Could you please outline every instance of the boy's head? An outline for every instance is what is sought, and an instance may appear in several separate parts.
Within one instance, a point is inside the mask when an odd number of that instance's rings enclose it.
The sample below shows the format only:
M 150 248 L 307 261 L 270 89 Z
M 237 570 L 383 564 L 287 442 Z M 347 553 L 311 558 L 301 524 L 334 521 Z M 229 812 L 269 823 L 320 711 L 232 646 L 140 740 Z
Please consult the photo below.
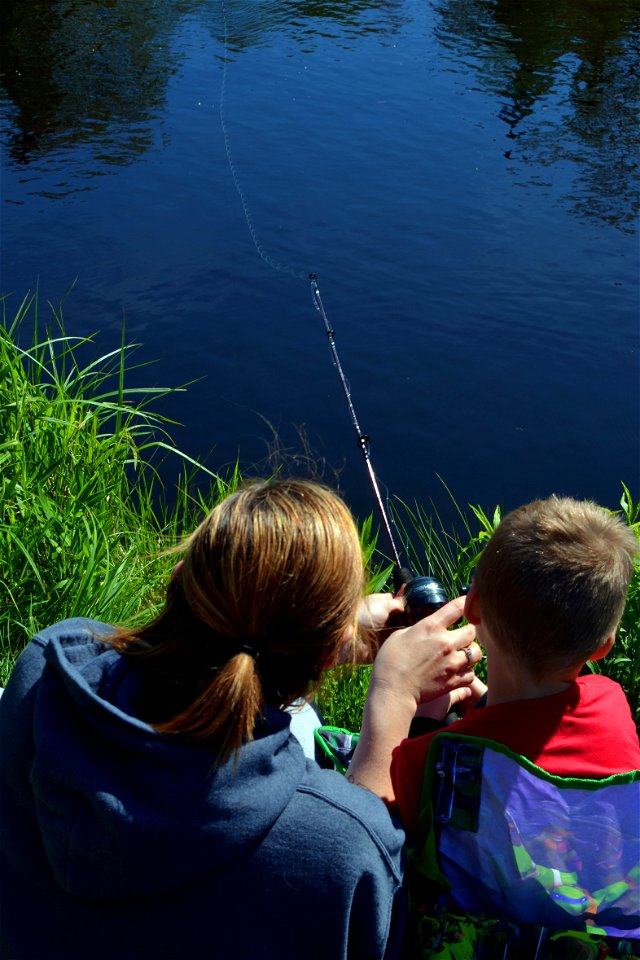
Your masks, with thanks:
M 504 518 L 492 536 L 478 563 L 475 580 L 481 618 L 501 653 L 523 666 L 537 679 L 555 671 L 583 664 L 613 635 L 622 615 L 639 543 L 635 534 L 626 524 L 593 503 L 552 496 L 518 508 Z

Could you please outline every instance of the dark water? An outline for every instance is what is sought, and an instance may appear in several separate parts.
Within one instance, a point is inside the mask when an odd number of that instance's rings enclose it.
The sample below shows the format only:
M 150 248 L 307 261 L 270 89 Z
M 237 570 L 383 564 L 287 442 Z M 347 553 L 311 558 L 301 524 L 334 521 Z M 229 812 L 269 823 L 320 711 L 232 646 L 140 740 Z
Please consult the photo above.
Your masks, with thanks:
M 329 480 L 335 468 L 349 500 L 361 516 L 373 507 L 370 490 L 306 276 L 315 270 L 363 430 L 372 436 L 372 458 L 386 489 L 407 501 L 432 499 L 447 514 L 447 498 L 436 475 L 443 477 L 459 501 L 510 506 L 555 491 L 617 504 L 622 479 L 637 490 L 639 447 L 637 188 L 638 37 L 634 2 L 586 0 L 397 0 L 314 2 L 123 0 L 5 2 L 2 7 L 2 290 L 16 302 L 38 282 L 42 298 L 58 303 L 78 278 L 64 308 L 69 333 L 84 335 L 99 330 L 98 353 L 116 347 L 124 314 L 129 337 L 143 344 L 136 359 L 159 362 L 132 375 L 132 382 L 175 384 L 204 377 L 165 407 L 186 426 L 173 431 L 178 444 L 216 469 L 240 457 L 249 470 L 263 459 L 276 431 L 282 447 L 301 452 L 301 432 Z

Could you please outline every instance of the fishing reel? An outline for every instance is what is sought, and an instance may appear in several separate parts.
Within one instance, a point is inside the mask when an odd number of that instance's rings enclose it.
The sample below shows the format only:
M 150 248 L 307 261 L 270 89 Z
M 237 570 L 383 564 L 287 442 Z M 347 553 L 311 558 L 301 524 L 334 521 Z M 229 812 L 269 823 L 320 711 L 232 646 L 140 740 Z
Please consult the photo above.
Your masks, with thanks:
M 394 571 L 394 585 L 397 592 L 403 588 L 402 596 L 405 603 L 405 617 L 408 625 L 412 625 L 433 613 L 447 603 L 448 599 L 443 586 L 436 578 L 429 576 L 414 576 L 407 567 L 397 567 Z
M 394 584 L 397 592 L 404 586 L 402 595 L 405 602 L 405 617 L 408 625 L 413 625 L 436 611 L 446 604 L 449 599 L 442 584 L 435 577 L 427 576 L 414 576 L 407 567 L 399 567 L 394 571 Z M 466 593 L 469 587 L 465 587 L 462 592 Z

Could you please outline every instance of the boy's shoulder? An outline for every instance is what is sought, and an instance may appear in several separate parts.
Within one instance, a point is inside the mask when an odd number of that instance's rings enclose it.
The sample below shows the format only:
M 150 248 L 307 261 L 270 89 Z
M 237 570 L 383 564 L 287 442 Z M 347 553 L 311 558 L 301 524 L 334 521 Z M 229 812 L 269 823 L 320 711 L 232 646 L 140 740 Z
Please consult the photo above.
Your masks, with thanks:
M 626 699 L 624 692 L 620 684 L 603 674 L 591 673 L 585 673 L 576 679 L 576 684 L 585 690 L 591 690 L 606 691 L 612 696 L 618 697 Z
M 487 714 L 467 722 L 467 717 L 452 729 L 458 732 L 495 740 L 552 774 L 563 777 L 592 778 L 599 779 L 640 769 L 640 748 L 637 731 L 625 693 L 618 683 L 603 675 L 589 674 L 578 677 L 568 689 L 552 696 L 536 699 L 515 701 L 487 708 Z
M 472 709 L 459 721 L 447 728 L 452 733 L 494 741 L 558 776 L 604 777 L 640 768 L 640 749 L 637 731 L 624 692 L 618 683 L 603 675 L 589 674 L 580 677 L 566 690 L 548 697 L 509 701 L 490 706 Z M 416 765 L 423 768 L 433 735 L 404 741 L 394 753 L 394 767 L 398 778 L 406 773 L 407 768 Z M 616 745 L 615 757 L 611 748 L 614 736 Z
M 584 716 L 590 719 L 597 718 L 600 722 L 614 731 L 618 722 L 626 726 L 630 724 L 635 727 L 632 716 L 630 706 L 624 691 L 619 683 L 602 674 L 586 674 L 576 678 L 575 685 L 579 691 L 579 705 L 578 716 Z

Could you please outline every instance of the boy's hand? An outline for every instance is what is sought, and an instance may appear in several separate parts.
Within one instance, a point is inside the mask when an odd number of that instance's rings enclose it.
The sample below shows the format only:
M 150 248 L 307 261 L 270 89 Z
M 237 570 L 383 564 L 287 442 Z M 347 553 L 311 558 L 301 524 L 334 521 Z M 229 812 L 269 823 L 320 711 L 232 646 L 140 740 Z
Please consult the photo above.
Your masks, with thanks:
M 468 708 L 474 705 L 487 691 L 487 686 L 476 676 L 469 686 L 460 687 L 427 703 L 422 703 L 417 709 L 415 717 L 430 718 L 436 720 L 442 720 L 455 708 L 462 708 L 456 711 L 460 714 L 464 714 Z

